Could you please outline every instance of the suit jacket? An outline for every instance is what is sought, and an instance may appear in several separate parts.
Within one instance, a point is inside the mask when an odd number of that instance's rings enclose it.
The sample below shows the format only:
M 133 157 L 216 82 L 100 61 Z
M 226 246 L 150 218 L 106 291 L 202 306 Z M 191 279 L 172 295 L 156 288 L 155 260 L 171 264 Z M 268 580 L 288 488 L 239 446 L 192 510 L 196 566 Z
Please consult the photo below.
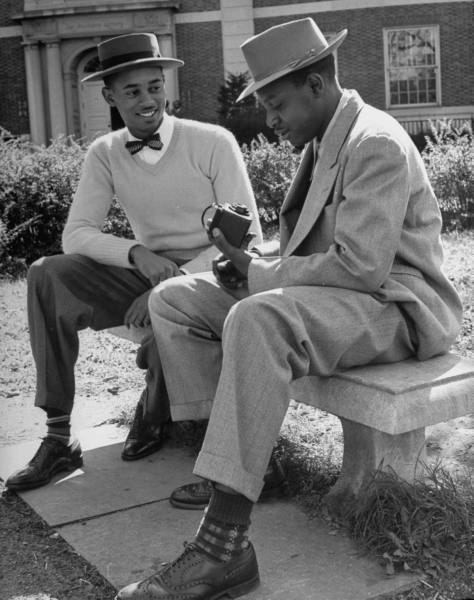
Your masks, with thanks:
M 447 351 L 460 330 L 462 307 L 458 296 L 441 269 L 443 256 L 440 238 L 441 215 L 420 154 L 401 125 L 387 114 L 364 103 L 356 91 L 345 90 L 341 99 L 342 108 L 331 128 L 323 153 L 318 159 L 308 190 L 308 176 L 313 162 L 312 143 L 307 146 L 300 165 L 281 208 L 280 219 L 280 256 L 253 259 L 249 266 L 249 293 L 293 286 L 331 286 L 374 295 L 382 302 L 397 302 L 412 329 L 418 357 L 422 359 Z

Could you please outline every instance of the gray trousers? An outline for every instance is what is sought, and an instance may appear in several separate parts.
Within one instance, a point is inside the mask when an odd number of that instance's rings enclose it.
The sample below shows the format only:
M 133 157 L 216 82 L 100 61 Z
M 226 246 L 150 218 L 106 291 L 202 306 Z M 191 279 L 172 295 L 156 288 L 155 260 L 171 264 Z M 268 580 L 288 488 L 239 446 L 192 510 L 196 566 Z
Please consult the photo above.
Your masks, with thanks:
M 74 369 L 79 350 L 78 331 L 90 327 L 96 331 L 124 324 L 125 313 L 133 301 L 151 287 L 149 281 L 136 270 L 104 265 L 84 256 L 75 254 L 44 257 L 33 263 L 29 269 L 27 281 L 27 299 L 30 340 L 37 373 L 36 405 L 45 409 L 55 408 L 67 413 L 72 412 L 75 390 Z M 154 337 L 151 332 L 143 341 L 138 350 L 137 365 L 146 371 L 145 379 L 146 387 L 142 395 L 144 402 L 144 414 L 148 420 L 158 424 L 169 420 L 169 403 Z
M 149 300 L 150 314 L 170 398 L 172 417 L 182 419 L 205 418 L 210 415 L 205 439 L 194 469 L 195 474 L 233 488 L 253 501 L 258 499 L 267 465 L 289 404 L 291 381 L 305 375 L 329 375 L 336 370 L 369 363 L 398 361 L 415 354 L 406 321 L 395 303 L 382 303 L 371 295 L 338 288 L 306 286 L 277 289 L 238 299 L 222 289 L 211 275 L 181 277 L 167 280 L 154 289 Z

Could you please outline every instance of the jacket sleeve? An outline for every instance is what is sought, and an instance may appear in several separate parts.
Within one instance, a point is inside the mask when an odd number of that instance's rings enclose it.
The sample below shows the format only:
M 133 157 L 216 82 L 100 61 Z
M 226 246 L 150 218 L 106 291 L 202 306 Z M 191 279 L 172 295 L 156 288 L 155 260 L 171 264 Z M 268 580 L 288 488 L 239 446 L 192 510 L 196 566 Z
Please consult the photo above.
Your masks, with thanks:
M 111 205 L 114 193 L 111 173 L 109 164 L 102 146 L 96 143 L 91 145 L 86 155 L 79 183 L 73 199 L 62 237 L 63 250 L 66 254 L 75 253 L 84 255 L 104 264 L 123 267 L 132 267 L 128 259 L 128 254 L 131 247 L 138 243 L 134 240 L 125 239 L 111 234 L 106 234 L 101 231 Z
M 253 259 L 249 268 L 249 291 L 253 293 L 275 288 L 306 285 L 338 287 L 371 293 L 379 288 L 388 276 L 398 247 L 410 193 L 410 166 L 405 147 L 396 140 L 386 135 L 379 134 L 361 139 L 345 149 L 340 156 L 342 182 L 338 198 L 333 199 L 337 204 L 333 240 L 327 251 L 308 255 Z

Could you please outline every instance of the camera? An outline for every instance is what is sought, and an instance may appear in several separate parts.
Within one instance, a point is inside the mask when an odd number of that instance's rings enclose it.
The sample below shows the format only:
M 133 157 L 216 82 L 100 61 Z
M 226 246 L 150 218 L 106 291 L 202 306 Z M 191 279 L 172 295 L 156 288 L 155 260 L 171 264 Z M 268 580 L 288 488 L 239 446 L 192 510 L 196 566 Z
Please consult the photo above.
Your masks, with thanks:
M 252 221 L 248 207 L 242 204 L 234 203 L 235 204 L 214 205 L 216 209 L 211 222 L 208 227 L 208 231 L 212 231 L 215 228 L 219 228 L 229 243 L 238 248 L 241 247 Z

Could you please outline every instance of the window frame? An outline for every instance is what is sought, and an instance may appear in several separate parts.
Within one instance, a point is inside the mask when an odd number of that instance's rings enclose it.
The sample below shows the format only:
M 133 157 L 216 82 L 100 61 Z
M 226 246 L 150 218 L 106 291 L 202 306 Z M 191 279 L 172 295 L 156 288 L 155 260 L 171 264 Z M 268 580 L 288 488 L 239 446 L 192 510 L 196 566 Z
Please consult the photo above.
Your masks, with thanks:
M 442 106 L 441 93 L 441 63 L 440 40 L 440 28 L 438 24 L 432 24 L 430 25 L 417 25 L 388 27 L 383 29 L 384 68 L 385 82 L 385 87 L 386 109 L 397 109 L 421 107 Z M 416 30 L 421 29 L 432 29 L 435 42 L 435 64 L 429 67 L 434 68 L 436 80 L 436 100 L 433 102 L 423 102 L 417 103 L 395 104 L 391 102 L 390 77 L 390 70 L 397 67 L 390 67 L 389 58 L 389 33 L 394 32 Z

